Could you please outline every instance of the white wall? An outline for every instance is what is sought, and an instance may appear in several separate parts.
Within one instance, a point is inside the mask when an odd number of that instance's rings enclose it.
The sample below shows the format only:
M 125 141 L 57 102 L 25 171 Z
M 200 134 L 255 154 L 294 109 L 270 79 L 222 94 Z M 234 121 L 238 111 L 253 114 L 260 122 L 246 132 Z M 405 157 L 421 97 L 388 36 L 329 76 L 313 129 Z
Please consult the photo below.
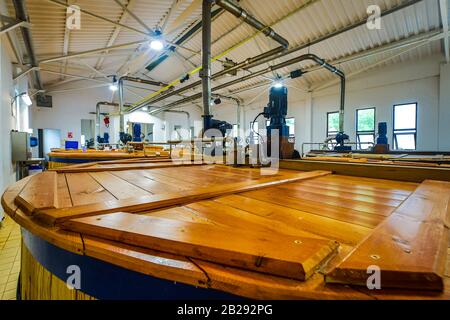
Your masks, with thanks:
M 440 73 L 439 104 L 439 121 L 438 125 L 439 135 L 438 139 L 439 141 L 439 151 L 446 151 L 450 150 L 450 136 L 449 132 L 450 122 L 450 64 L 445 65 L 441 65 Z
M 2 138 L 0 140 L 0 158 L 1 162 L 0 169 L 0 193 L 2 193 L 8 184 L 14 182 L 15 178 L 15 173 L 13 165 L 11 161 L 11 154 L 10 131 L 15 128 L 15 124 L 16 122 L 11 113 L 11 96 L 13 92 L 12 70 L 10 60 L 6 53 L 2 37 L 0 44 L 0 113 L 0 134 Z
M 95 111 L 97 102 L 102 101 L 111 101 L 113 95 L 108 87 L 93 88 L 84 90 L 68 91 L 71 86 L 58 88 L 59 92 L 49 93 L 53 98 L 53 108 L 39 108 L 35 106 L 32 107 L 32 128 L 37 129 L 61 129 L 62 140 L 66 139 L 68 132 L 72 132 L 74 138 L 70 140 L 80 141 L 81 135 L 81 119 L 90 119 L 95 120 L 95 115 L 90 113 Z M 156 116 L 152 116 L 145 112 L 138 111 L 131 114 L 125 115 L 125 123 L 128 121 L 154 124 L 154 141 L 163 142 L 170 139 L 174 125 L 180 125 L 188 131 L 196 119 L 200 119 L 200 112 L 198 108 L 194 106 L 189 106 L 184 108 L 178 109 L 188 111 L 191 115 L 190 123 L 187 123 L 187 116 L 183 114 L 165 113 L 161 113 Z M 103 121 L 101 121 L 101 133 L 105 132 L 109 132 L 110 136 L 110 142 L 117 142 L 119 139 L 119 117 L 114 115 L 111 119 L 109 129 L 104 126 Z M 101 106 L 101 112 L 117 113 L 118 109 L 113 107 Z M 125 103 L 131 103 L 139 99 L 135 96 L 125 95 Z M 135 90 L 143 96 L 152 92 Z M 113 102 L 118 102 L 117 97 L 115 93 Z
M 62 146 L 64 145 L 62 141 L 67 138 L 68 132 L 72 132 L 74 139 L 68 139 L 80 141 L 81 135 L 81 119 L 90 119 L 95 120 L 95 115 L 90 113 L 96 111 L 96 103 L 100 101 L 110 100 L 110 93 L 108 88 L 98 88 L 80 91 L 66 92 L 51 94 L 53 98 L 53 108 L 40 108 L 35 105 L 31 108 L 31 126 L 36 132 L 36 129 L 57 129 L 61 130 Z M 101 112 L 111 112 L 111 107 L 102 107 Z M 101 133 L 108 129 L 104 127 L 102 120 Z
M 439 146 L 441 150 L 450 151 L 450 128 L 448 124 L 450 120 L 450 70 L 448 66 L 441 68 L 441 56 L 433 56 L 421 61 L 417 61 L 388 66 L 347 80 L 347 86 L 345 110 L 345 132 L 350 135 L 351 141 L 356 141 L 355 117 L 356 109 L 368 107 L 376 107 L 376 122 L 384 121 L 388 123 L 388 135 L 389 141 L 392 147 L 392 122 L 393 104 L 418 102 L 418 133 L 417 150 L 438 150 Z M 289 88 L 289 98 L 288 117 L 296 117 L 296 147 L 299 151 L 303 142 L 322 142 L 326 137 L 326 116 L 327 112 L 339 111 L 339 88 L 337 84 L 320 91 L 313 92 L 311 104 L 312 114 L 312 124 L 309 120 L 308 110 L 308 93 L 302 92 L 297 89 Z M 245 108 L 246 119 L 245 124 L 247 129 L 249 124 L 268 102 L 268 92 L 258 100 Z M 260 120 L 260 129 L 264 124 Z M 441 125 L 437 126 L 440 118 Z
M 14 117 L 11 108 L 12 100 L 17 93 L 28 92 L 27 80 L 23 79 L 14 86 L 12 75 L 13 71 L 11 61 L 6 48 L 6 38 L 3 36 L 0 37 L 0 137 L 0 193 L 1 195 L 7 186 L 16 180 L 16 174 L 15 165 L 11 159 L 12 150 L 10 134 L 11 130 L 19 130 L 24 131 L 28 129 L 29 108 L 20 99 L 16 99 L 17 103 L 13 105 L 14 111 Z M 3 216 L 2 210 L 0 208 L 0 221 Z

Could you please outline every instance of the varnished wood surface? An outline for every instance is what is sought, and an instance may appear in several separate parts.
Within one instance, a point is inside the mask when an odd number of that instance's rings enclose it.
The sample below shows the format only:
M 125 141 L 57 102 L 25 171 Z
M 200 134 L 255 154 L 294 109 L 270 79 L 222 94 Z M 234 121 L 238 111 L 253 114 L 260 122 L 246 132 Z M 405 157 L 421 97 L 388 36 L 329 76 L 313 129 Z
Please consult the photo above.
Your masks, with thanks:
M 322 271 L 313 273 L 306 282 L 240 268 L 221 263 L 161 251 L 104 239 L 85 234 L 82 242 L 80 234 L 45 225 L 35 218 L 24 213 L 25 207 L 17 208 L 16 199 L 30 181 L 30 177 L 11 186 L 2 196 L 2 205 L 7 213 L 25 228 L 53 244 L 76 253 L 85 254 L 111 263 L 156 277 L 203 287 L 212 288 L 252 298 L 279 299 L 311 298 L 316 299 L 424 299 L 449 299 L 449 287 L 448 278 L 444 278 L 443 291 L 426 291 L 414 289 L 385 289 L 381 291 L 371 291 L 346 285 L 325 283 L 324 274 L 332 271 L 348 255 L 375 232 L 387 218 L 392 217 L 399 210 L 413 213 L 406 202 L 419 184 L 396 181 L 329 175 L 278 185 L 266 185 L 259 189 L 238 193 L 218 194 L 211 198 L 203 199 L 194 198 L 187 202 L 178 204 L 172 200 L 161 207 L 138 210 L 140 215 L 209 226 L 223 230 L 262 233 L 267 237 L 300 237 L 314 240 L 339 242 L 338 253 L 321 267 Z M 57 208 L 52 210 L 82 206 L 94 206 L 133 199 L 128 197 L 134 189 L 137 193 L 146 192 L 151 197 L 171 193 L 180 197 L 180 193 L 200 189 L 212 189 L 220 185 L 242 183 L 258 183 L 268 177 L 261 177 L 258 169 L 203 165 L 199 166 L 92 172 L 57 173 Z M 281 174 L 292 174 L 292 171 L 281 170 Z M 129 189 L 116 188 L 118 180 L 120 185 Z M 419 188 L 417 197 L 423 197 Z
M 348 255 L 339 266 L 328 275 L 328 281 L 335 282 L 358 284 L 366 284 L 367 270 L 370 265 L 376 265 L 380 268 L 382 281 L 385 287 L 390 287 L 443 290 L 447 257 L 448 239 L 448 219 L 450 211 L 450 182 L 424 181 L 413 194 L 366 239 L 359 244 L 355 250 Z
M 339 243 L 323 239 L 315 239 L 291 236 L 280 233 L 260 233 L 253 231 L 244 232 L 236 230 L 232 231 L 212 225 L 141 215 L 120 212 L 111 214 L 69 220 L 63 224 L 63 228 L 72 231 L 157 250 L 182 256 L 186 256 L 265 273 L 301 280 L 306 280 L 320 267 L 324 261 L 336 252 Z
M 129 152 L 121 151 L 122 150 L 110 151 L 92 150 L 88 149 L 85 153 L 81 150 L 55 150 L 47 154 L 50 158 L 88 159 L 98 159 L 96 160 L 105 159 L 124 159 L 143 158 L 147 157 L 152 158 L 168 157 L 168 152 L 163 150 L 162 148 L 153 148 L 151 151 L 155 152 L 156 151 L 163 153 L 159 156 L 158 156 L 151 152 L 146 154 L 142 151 Z

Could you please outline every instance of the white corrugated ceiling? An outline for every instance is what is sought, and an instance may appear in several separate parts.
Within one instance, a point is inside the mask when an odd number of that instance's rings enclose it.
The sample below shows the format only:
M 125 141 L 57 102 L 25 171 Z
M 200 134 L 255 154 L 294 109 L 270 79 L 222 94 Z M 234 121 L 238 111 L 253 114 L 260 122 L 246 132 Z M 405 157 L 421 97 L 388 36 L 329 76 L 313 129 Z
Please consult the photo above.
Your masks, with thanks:
M 384 11 L 409 1 L 394 0 L 242 0 L 238 4 L 287 39 L 292 47 L 300 46 L 367 18 L 367 7 L 376 4 Z M 68 31 L 65 26 L 66 18 L 66 8 L 45 0 L 26 0 L 37 59 L 42 60 L 63 55 L 146 39 L 145 35 L 110 23 L 85 14 L 81 15 L 81 29 Z M 197 32 L 177 49 L 175 54 L 169 52 L 169 57 L 149 73 L 144 67 L 157 58 L 159 54 L 149 51 L 145 45 L 129 47 L 72 59 L 42 64 L 43 69 L 75 75 L 94 78 L 98 81 L 106 81 L 104 77 L 129 71 L 134 75 L 169 83 L 201 64 L 201 32 Z M 442 25 L 440 17 L 439 0 L 423 0 L 418 3 L 383 18 L 381 30 L 370 30 L 364 25 L 318 43 L 272 63 L 278 63 L 302 53 L 310 52 L 332 61 L 440 29 Z M 122 4 L 150 28 L 164 27 L 165 32 L 179 26 L 165 38 L 170 42 L 174 42 L 200 20 L 201 10 L 199 0 L 121 0 Z M 442 51 L 440 40 L 395 49 L 343 63 L 338 65 L 348 74 L 354 74 L 383 65 L 422 58 Z M 255 30 L 225 11 L 217 16 L 213 23 L 213 56 L 221 53 L 255 34 Z M 78 5 L 84 10 L 144 32 L 145 28 L 114 0 L 85 0 L 71 1 L 57 0 L 61 2 Z M 238 62 L 276 47 L 277 43 L 259 33 L 256 37 L 226 54 L 222 59 L 226 57 Z M 221 91 L 225 95 L 241 90 L 240 96 L 246 98 L 246 92 L 242 90 L 279 75 L 283 76 L 301 65 L 293 66 L 244 82 Z M 319 87 L 334 76 L 321 70 L 292 81 L 293 85 L 306 90 Z M 55 88 L 77 78 L 41 72 L 45 88 Z M 222 66 L 220 61 L 213 63 L 214 72 L 221 70 Z M 233 77 L 226 77 L 213 82 L 217 84 L 229 81 Z M 13 3 L 9 0 L 10 15 L 14 15 Z M 301 67 L 308 68 L 311 64 L 302 62 Z M 21 40 L 21 33 L 17 30 L 16 35 Z M 199 79 L 195 76 L 186 83 Z M 238 76 L 246 74 L 243 70 Z

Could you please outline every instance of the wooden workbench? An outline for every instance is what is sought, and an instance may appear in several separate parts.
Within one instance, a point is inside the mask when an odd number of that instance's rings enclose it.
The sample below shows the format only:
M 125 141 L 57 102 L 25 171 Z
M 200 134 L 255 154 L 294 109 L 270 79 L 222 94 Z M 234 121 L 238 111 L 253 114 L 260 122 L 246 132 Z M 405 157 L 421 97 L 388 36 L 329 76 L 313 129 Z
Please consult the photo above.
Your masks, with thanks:
M 242 297 L 263 299 L 449 299 L 448 242 L 450 183 L 433 181 L 417 183 L 336 175 L 328 171 L 299 171 L 283 169 L 276 173 L 256 169 L 197 164 L 182 165 L 133 160 L 128 162 L 61 168 L 21 180 L 8 188 L 2 197 L 2 207 L 23 229 L 22 298 L 55 298 L 63 296 L 73 299 L 176 298 L 193 299 Z M 80 265 L 83 277 L 81 289 L 69 291 L 65 286 L 67 265 Z M 382 290 L 369 290 L 366 286 L 367 268 L 373 265 L 380 267 Z

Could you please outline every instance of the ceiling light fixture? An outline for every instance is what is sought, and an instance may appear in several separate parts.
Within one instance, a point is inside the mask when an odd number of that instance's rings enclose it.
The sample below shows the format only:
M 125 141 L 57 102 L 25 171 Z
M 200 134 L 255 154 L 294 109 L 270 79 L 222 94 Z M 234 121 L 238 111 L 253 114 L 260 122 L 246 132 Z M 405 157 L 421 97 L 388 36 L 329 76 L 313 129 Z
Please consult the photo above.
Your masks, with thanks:
M 22 101 L 28 106 L 31 106 L 32 105 L 32 101 L 29 95 L 27 94 L 29 93 L 24 93 L 21 97 Z
M 284 85 L 282 81 L 276 81 L 275 83 L 274 81 L 273 87 L 278 89 L 283 87 Z
M 158 30 L 158 29 L 154 31 L 154 36 L 150 43 L 150 49 L 157 51 L 161 51 L 164 47 L 164 43 L 162 38 L 162 34 L 161 30 Z
M 114 92 L 114 91 L 118 90 L 118 88 L 116 76 L 113 76 L 113 82 L 114 83 L 110 84 L 109 89 Z

